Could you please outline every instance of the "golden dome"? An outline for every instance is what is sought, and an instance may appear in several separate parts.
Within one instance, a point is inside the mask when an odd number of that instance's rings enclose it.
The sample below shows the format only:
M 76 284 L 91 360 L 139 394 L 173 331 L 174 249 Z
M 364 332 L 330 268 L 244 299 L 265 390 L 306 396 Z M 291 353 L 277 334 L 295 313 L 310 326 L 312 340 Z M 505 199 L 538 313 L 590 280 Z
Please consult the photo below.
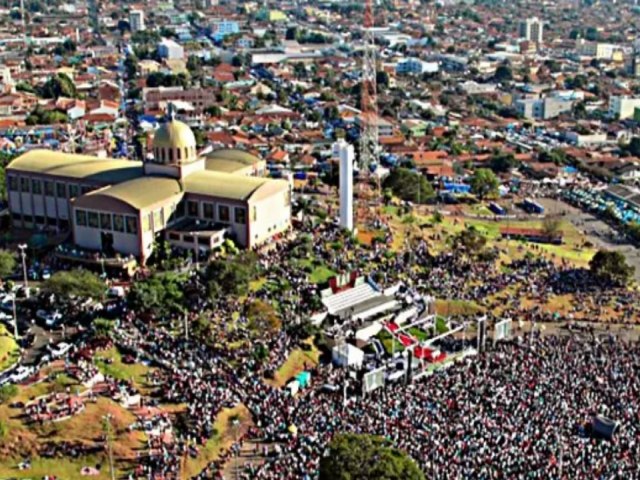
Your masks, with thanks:
M 154 162 L 169 165 L 178 165 L 192 162 L 197 159 L 196 142 L 193 132 L 188 125 L 171 117 L 159 128 L 155 131 L 153 142 L 153 148 Z
M 188 125 L 180 121 L 173 119 L 161 125 L 156 131 L 154 135 L 153 144 L 153 148 L 191 148 L 196 146 L 196 141 L 192 130 Z

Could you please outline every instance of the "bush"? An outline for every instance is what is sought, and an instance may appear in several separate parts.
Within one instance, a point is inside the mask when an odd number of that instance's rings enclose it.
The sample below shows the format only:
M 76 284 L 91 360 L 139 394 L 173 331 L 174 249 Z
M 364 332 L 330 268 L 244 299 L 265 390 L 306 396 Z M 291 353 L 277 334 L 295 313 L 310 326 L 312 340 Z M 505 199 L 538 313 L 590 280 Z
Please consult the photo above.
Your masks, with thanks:
M 18 389 L 15 385 L 11 384 L 9 385 L 5 385 L 0 388 L 0 404 L 7 403 L 18 394 Z

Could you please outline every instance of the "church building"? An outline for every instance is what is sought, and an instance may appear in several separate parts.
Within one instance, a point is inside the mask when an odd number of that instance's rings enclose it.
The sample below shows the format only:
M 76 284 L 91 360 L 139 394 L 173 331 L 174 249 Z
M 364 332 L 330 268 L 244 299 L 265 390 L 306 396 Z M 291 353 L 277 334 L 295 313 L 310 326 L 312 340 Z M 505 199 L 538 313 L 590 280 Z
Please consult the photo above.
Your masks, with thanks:
M 12 222 L 15 227 L 70 232 L 76 245 L 85 249 L 102 252 L 109 256 L 117 253 L 136 256 L 143 264 L 151 255 L 155 239 L 163 237 L 173 246 L 199 251 L 209 251 L 229 237 L 242 247 L 251 248 L 263 244 L 289 228 L 291 220 L 291 190 L 287 181 L 258 177 L 264 170 L 264 161 L 242 150 L 219 150 L 202 157 L 198 154 L 194 135 L 190 128 L 171 115 L 154 134 L 152 158 L 143 162 L 120 159 L 109 159 L 44 150 L 32 150 L 13 160 L 6 169 L 7 189 Z

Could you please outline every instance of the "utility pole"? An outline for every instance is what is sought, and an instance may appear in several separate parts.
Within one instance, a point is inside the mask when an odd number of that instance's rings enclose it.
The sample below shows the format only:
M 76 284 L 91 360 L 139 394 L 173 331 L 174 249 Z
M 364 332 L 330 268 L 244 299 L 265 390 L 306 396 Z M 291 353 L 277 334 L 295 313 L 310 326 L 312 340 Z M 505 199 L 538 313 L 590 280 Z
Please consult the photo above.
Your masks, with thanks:
M 25 50 L 27 47 L 27 37 L 26 24 L 25 11 L 24 4 L 24 0 L 21 0 L 20 3 L 21 22 L 22 24 L 23 38 Z
M 23 271 L 23 278 L 25 290 L 28 290 L 28 279 L 27 275 L 26 258 L 26 254 L 27 244 L 19 244 L 18 247 L 20 251 L 21 258 Z
M 19 338 L 18 323 L 16 307 L 16 293 L 14 292 L 13 291 L 12 298 L 13 317 L 14 323 L 14 337 L 18 342 Z
M 113 449 L 112 442 L 113 440 L 112 435 L 111 415 L 107 415 L 103 417 L 104 421 L 104 426 L 106 438 L 108 454 L 109 459 L 110 475 L 111 480 L 116 480 L 113 461 Z

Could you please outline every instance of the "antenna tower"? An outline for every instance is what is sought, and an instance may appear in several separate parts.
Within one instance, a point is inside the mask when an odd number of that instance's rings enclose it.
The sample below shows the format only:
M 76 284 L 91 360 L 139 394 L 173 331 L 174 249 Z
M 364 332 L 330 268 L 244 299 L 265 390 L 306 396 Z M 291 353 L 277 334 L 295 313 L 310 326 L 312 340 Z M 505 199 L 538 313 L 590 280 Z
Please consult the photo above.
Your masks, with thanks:
M 368 176 L 370 165 L 377 163 L 378 147 L 378 121 L 376 67 L 376 50 L 374 32 L 373 0 L 365 0 L 364 23 L 364 48 L 362 68 L 362 102 L 360 150 L 360 168 Z

